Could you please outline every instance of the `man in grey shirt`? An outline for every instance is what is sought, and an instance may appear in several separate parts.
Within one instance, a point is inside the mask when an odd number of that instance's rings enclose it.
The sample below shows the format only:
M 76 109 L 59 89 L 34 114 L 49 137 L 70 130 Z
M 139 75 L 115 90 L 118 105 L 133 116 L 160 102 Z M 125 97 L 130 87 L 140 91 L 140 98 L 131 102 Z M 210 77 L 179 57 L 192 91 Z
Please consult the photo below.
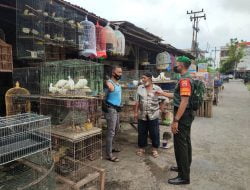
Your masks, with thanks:
M 159 156 L 158 153 L 157 149 L 159 148 L 160 143 L 159 122 L 160 112 L 160 108 L 163 102 L 163 101 L 167 99 L 165 97 L 157 96 L 155 93 L 158 91 L 162 91 L 162 89 L 158 86 L 153 84 L 152 81 L 152 74 L 148 72 L 142 76 L 142 82 L 143 84 L 138 87 L 137 92 L 137 102 L 135 107 L 135 111 L 134 115 L 136 120 L 138 119 L 138 144 L 139 150 L 137 151 L 137 155 L 141 156 L 145 153 L 145 149 L 147 145 L 148 134 L 149 134 L 152 141 L 153 151 L 152 149 L 152 154 L 155 158 Z

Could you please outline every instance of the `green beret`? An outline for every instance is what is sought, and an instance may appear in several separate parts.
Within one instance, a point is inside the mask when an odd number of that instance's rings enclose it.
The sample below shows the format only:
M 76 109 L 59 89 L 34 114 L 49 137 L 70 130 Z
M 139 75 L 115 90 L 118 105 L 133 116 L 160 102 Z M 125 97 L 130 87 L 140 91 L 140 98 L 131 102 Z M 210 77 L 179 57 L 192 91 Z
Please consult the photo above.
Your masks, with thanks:
M 191 64 L 191 60 L 187 57 L 185 56 L 181 56 L 177 58 L 177 62 L 179 62 Z

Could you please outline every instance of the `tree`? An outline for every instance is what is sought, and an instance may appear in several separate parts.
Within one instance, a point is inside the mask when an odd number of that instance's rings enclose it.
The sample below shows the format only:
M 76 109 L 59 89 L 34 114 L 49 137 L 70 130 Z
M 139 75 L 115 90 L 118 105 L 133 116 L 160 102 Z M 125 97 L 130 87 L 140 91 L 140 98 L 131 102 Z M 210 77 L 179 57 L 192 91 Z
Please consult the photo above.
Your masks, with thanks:
M 233 38 L 235 39 L 230 39 L 230 44 L 227 44 L 228 48 L 228 57 L 225 61 L 220 64 L 221 65 L 220 72 L 225 73 L 232 72 L 236 69 L 237 65 L 243 57 L 244 55 L 244 49 L 245 45 L 239 42 L 238 42 L 237 38 Z M 241 42 L 243 42 L 242 40 Z

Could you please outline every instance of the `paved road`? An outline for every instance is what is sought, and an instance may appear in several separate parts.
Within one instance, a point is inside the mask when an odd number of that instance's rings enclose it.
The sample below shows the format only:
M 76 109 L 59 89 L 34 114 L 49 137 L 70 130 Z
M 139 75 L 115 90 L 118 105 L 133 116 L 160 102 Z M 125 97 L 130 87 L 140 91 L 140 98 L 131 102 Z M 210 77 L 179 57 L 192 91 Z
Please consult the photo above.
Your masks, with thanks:
M 132 129 L 127 126 L 123 128 L 120 140 L 123 150 L 120 154 L 121 162 L 115 163 L 104 162 L 104 166 L 107 170 L 107 184 L 106 189 L 111 190 L 201 190 L 246 190 L 250 189 L 250 93 L 242 83 L 238 81 L 232 81 L 229 83 L 225 84 L 225 89 L 220 95 L 220 100 L 219 105 L 213 107 L 213 118 L 196 118 L 193 124 L 192 129 L 193 157 L 193 161 L 191 169 L 191 184 L 183 186 L 174 186 L 166 183 L 167 179 L 171 177 L 175 177 L 177 173 L 168 171 L 168 168 L 175 163 L 173 149 L 160 151 L 160 157 L 155 159 L 148 155 L 143 158 L 139 158 L 135 155 L 136 145 L 136 134 Z

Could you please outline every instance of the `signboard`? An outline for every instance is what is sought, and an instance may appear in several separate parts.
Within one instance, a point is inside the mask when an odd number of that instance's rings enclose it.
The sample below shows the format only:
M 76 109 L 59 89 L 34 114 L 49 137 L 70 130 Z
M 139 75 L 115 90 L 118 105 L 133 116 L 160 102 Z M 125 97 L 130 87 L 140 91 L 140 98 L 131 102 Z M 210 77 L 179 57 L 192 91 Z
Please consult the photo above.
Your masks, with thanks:
M 206 63 L 199 63 L 198 66 L 198 72 L 207 72 L 207 70 L 208 64 Z
M 195 64 L 191 64 L 188 71 L 191 73 L 195 73 L 197 70 L 197 66 Z

